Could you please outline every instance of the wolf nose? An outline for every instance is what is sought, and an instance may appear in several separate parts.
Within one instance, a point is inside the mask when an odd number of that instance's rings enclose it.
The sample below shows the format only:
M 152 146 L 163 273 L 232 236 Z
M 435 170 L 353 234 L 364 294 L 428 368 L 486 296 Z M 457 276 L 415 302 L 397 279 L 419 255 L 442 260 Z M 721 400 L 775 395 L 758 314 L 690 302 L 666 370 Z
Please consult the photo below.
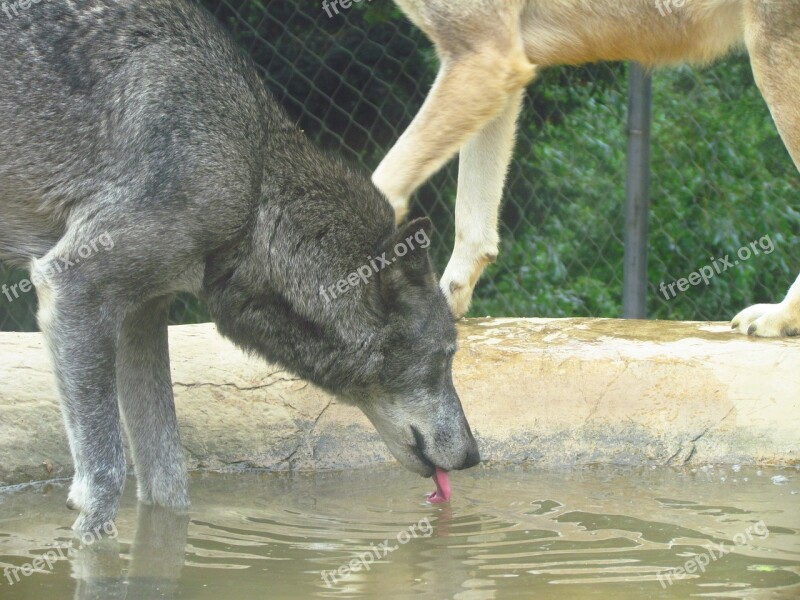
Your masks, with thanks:
M 481 458 L 479 449 L 477 443 L 473 438 L 469 448 L 466 455 L 465 459 L 461 466 L 457 467 L 458 471 L 459 470 L 467 469 L 477 465 L 481 462 Z

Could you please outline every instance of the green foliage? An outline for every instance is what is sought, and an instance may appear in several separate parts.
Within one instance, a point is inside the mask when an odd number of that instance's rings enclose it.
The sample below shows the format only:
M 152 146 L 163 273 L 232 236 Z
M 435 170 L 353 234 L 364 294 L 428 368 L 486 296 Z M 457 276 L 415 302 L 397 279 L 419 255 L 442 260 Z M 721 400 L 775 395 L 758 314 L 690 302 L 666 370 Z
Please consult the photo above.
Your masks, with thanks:
M 792 252 L 800 231 L 797 172 L 778 135 L 766 106 L 755 85 L 746 59 L 738 56 L 702 71 L 685 68 L 655 72 L 653 87 L 653 132 L 649 272 L 649 316 L 670 319 L 726 319 L 752 302 L 778 301 L 797 274 L 799 265 Z M 547 84 L 547 75 L 532 91 L 544 104 L 544 113 L 561 113 L 557 121 L 527 117 L 522 124 L 531 147 L 523 143 L 515 159 L 505 206 L 526 208 L 505 212 L 502 256 L 478 288 L 472 315 L 621 316 L 626 152 L 625 118 L 627 98 L 623 85 L 610 78 L 590 86 L 563 86 L 539 94 L 538 88 Z M 660 282 L 670 283 L 725 255 L 733 257 L 739 248 L 768 235 L 776 247 L 772 254 L 756 256 L 713 279 L 710 286 L 696 286 L 668 301 L 658 290 Z
M 654 91 L 655 102 L 653 164 L 650 281 L 653 285 L 683 277 L 716 259 L 730 254 L 732 261 L 738 249 L 767 235 L 775 245 L 774 253 L 755 257 L 714 278 L 711 285 L 693 288 L 668 303 L 653 290 L 650 306 L 653 316 L 668 318 L 696 318 L 725 319 L 752 302 L 778 302 L 799 271 L 796 250 L 800 234 L 800 214 L 798 208 L 800 181 L 795 167 L 778 134 L 767 107 L 754 84 L 748 62 L 743 58 L 732 58 L 699 73 L 686 68 L 658 74 Z
M 14 269 L 6 268 L 0 263 L 0 306 L 0 331 L 36 331 L 36 308 L 37 304 L 35 291 L 31 289 L 28 293 L 22 294 L 17 287 L 14 295 L 14 286 L 29 278 L 28 273 L 21 269 Z M 6 293 L 12 300 L 8 300 Z M 3 284 L 6 288 L 2 289 Z

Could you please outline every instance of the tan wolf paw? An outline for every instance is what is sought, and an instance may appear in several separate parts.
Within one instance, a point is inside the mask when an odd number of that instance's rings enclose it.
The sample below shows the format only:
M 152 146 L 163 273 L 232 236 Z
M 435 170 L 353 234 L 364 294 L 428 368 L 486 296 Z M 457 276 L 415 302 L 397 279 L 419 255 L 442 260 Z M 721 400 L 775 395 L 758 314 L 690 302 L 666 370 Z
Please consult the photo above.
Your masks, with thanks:
M 468 312 L 472 297 L 473 287 L 468 282 L 464 282 L 444 276 L 440 282 L 440 286 L 446 298 L 452 314 L 456 321 L 461 318 Z
M 736 315 L 732 321 L 732 328 L 743 334 L 761 337 L 787 337 L 800 335 L 800 314 L 792 309 L 788 303 L 784 302 L 779 304 L 759 304 L 748 307 Z
M 486 266 L 496 261 L 498 254 L 496 243 L 479 246 L 457 246 L 441 278 L 440 287 L 447 300 L 453 315 L 456 320 L 461 318 L 468 312 L 476 285 Z

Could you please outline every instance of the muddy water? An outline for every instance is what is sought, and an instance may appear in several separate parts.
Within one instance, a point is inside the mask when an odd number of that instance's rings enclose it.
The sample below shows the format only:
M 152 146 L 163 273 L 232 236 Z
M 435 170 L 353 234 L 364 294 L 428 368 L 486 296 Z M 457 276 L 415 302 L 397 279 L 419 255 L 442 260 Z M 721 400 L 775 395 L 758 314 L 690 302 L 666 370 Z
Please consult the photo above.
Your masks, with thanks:
M 0 585 L 1 600 L 192 598 L 213 600 L 323 598 L 401 598 L 474 600 L 499 598 L 800 598 L 800 471 L 749 468 L 647 469 L 598 468 L 563 471 L 543 471 L 530 468 L 490 467 L 452 475 L 454 498 L 450 504 L 431 506 L 423 501 L 432 484 L 396 468 L 388 467 L 347 473 L 196 475 L 191 478 L 192 510 L 184 516 L 136 506 L 130 481 L 116 527 L 118 536 L 69 549 L 69 525 L 74 515 L 63 507 L 67 490 L 62 484 L 0 493 L 0 567 L 26 567 L 3 573 Z M 39 570 L 31 574 L 29 565 L 50 551 L 51 565 L 39 560 Z

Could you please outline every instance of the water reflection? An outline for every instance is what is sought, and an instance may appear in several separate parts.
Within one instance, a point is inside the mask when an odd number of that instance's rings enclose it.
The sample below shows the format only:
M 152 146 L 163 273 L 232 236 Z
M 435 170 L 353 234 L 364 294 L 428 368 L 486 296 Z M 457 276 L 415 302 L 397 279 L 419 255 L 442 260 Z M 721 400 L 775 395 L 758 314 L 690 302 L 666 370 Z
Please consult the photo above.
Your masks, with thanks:
M 773 486 L 768 469 L 762 476 L 743 468 L 737 481 L 690 470 L 600 469 L 554 472 L 531 469 L 487 468 L 457 474 L 454 501 L 433 507 L 423 501 L 430 484 L 393 467 L 352 473 L 200 475 L 192 477 L 190 515 L 134 504 L 130 485 L 117 522 L 119 538 L 97 541 L 55 565 L 52 572 L 38 572 L 9 587 L 0 583 L 1 600 L 190 598 L 194 600 L 345 598 L 490 600 L 504 598 L 613 598 L 617 600 L 702 596 L 744 598 L 800 598 L 800 517 L 797 473 L 784 470 L 791 483 Z M 66 538 L 53 538 L 74 515 L 63 509 L 66 487 L 0 495 L 0 566 L 26 564 Z M 702 572 L 664 581 L 663 572 L 678 568 L 722 542 L 731 550 L 709 561 Z M 747 538 L 739 545 L 735 537 L 762 520 L 770 535 Z M 361 559 L 380 548 L 388 549 L 374 560 Z
M 77 581 L 74 600 L 150 600 L 155 598 L 174 599 L 184 564 L 189 522 L 189 514 L 185 512 L 179 513 L 163 508 L 138 504 L 135 537 L 130 549 L 130 566 L 123 562 L 118 538 L 102 538 L 77 550 L 72 561 L 72 576 Z

